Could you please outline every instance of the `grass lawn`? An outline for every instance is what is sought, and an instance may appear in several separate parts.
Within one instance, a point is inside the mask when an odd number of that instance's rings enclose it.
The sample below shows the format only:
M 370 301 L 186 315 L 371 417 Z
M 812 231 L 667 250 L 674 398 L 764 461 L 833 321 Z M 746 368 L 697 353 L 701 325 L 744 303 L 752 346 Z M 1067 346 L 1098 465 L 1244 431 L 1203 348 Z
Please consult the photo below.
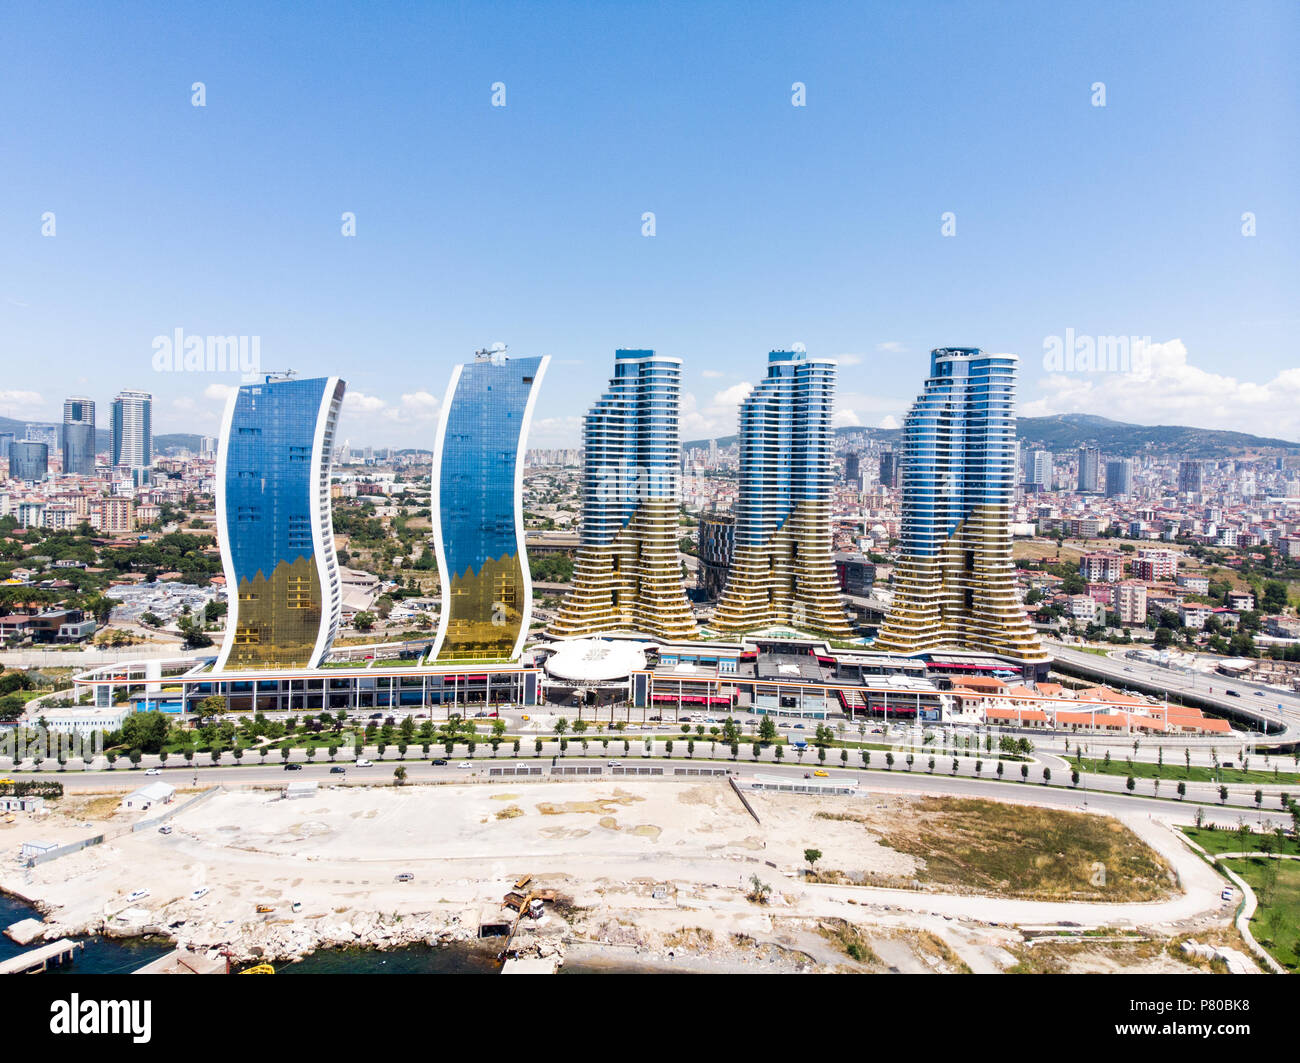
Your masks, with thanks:
M 1237 768 L 1221 768 L 1217 774 L 1212 767 L 1193 765 L 1189 769 L 1185 763 L 1169 760 L 1162 766 L 1152 762 L 1134 761 L 1131 766 L 1121 757 L 1114 757 L 1108 765 L 1104 760 L 1084 757 L 1080 770 L 1095 774 L 1122 776 L 1132 775 L 1136 778 L 1160 778 L 1164 780 L 1196 782 L 1220 782 L 1232 784 L 1248 783 L 1269 784 L 1300 784 L 1300 775 L 1292 771 L 1251 769 L 1247 771 Z M 1068 759 L 1072 768 L 1079 765 L 1071 755 Z M 1276 803 L 1266 796 L 1265 804 Z
M 1269 951 L 1277 961 L 1293 973 L 1300 969 L 1300 862 L 1287 860 L 1237 859 L 1222 862 L 1245 880 L 1256 894 L 1260 904 L 1251 922 L 1251 931 L 1261 945 Z
M 924 798 L 917 807 L 922 814 L 916 824 L 882 831 L 881 844 L 923 859 L 926 865 L 916 875 L 922 884 L 1031 899 L 1115 901 L 1141 901 L 1167 897 L 1172 889 L 1169 869 L 1163 860 L 1121 823 L 1108 817 L 974 799 Z
M 1215 855 L 1227 852 L 1239 852 L 1243 850 L 1237 830 L 1231 825 L 1225 829 L 1213 830 L 1206 828 L 1187 827 L 1182 830 L 1187 836 L 1200 845 L 1208 852 Z M 1280 844 L 1275 837 L 1271 839 L 1275 852 L 1300 856 L 1300 841 L 1293 836 L 1287 836 Z M 1255 851 L 1260 850 L 1263 838 L 1261 834 L 1252 831 L 1248 836 L 1245 851 Z

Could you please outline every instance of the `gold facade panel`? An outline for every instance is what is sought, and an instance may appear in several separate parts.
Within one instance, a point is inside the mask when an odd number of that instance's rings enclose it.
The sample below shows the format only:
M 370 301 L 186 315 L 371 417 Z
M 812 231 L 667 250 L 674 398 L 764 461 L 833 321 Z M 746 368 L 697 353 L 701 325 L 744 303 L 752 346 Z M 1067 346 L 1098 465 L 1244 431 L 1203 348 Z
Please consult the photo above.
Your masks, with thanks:
M 234 643 L 228 665 L 255 668 L 300 668 L 308 665 L 318 635 L 322 613 L 322 596 L 314 563 L 309 558 L 301 557 L 293 562 L 279 562 L 268 580 L 259 572 L 250 580 L 242 580 L 238 589 L 239 604 Z

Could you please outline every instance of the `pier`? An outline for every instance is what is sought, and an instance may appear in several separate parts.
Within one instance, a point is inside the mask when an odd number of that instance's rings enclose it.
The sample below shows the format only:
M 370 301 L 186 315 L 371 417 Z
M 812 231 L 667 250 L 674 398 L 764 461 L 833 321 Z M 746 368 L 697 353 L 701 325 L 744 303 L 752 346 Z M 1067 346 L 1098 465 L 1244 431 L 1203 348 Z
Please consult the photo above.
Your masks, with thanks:
M 85 946 L 81 943 L 65 938 L 33 949 L 4 961 L 0 961 L 0 975 L 41 973 L 53 966 L 59 966 L 73 961 L 76 952 Z

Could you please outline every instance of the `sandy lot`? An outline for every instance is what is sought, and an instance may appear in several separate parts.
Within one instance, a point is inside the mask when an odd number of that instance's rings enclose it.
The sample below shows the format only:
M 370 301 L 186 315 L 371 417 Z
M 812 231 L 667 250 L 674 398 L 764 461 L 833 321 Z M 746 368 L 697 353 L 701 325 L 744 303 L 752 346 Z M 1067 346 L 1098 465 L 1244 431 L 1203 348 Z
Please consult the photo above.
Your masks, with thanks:
M 778 794 L 750 795 L 763 824 L 754 822 L 724 780 L 626 780 L 394 787 L 325 787 L 311 798 L 283 800 L 276 791 L 247 789 L 224 792 L 175 818 L 174 833 L 121 833 L 100 845 L 31 869 L 19 868 L 11 855 L 28 836 L 61 841 L 85 835 L 84 821 L 118 830 L 136 816 L 110 812 L 117 802 L 77 797 L 41 821 L 26 817 L 0 834 L 0 886 L 42 905 L 55 933 L 102 929 L 115 933 L 163 932 L 197 947 L 229 946 L 237 956 L 290 957 L 327 944 L 385 945 L 463 939 L 500 916 L 500 902 L 517 877 L 526 873 L 561 896 L 553 915 L 569 946 L 677 969 L 995 971 L 1016 965 L 1021 933 L 1009 925 L 1077 910 L 1065 905 L 811 883 L 803 877 L 805 847 L 836 854 L 836 866 L 903 880 L 916 868 L 915 858 L 879 845 L 860 817 L 878 817 L 882 826 L 906 813 L 907 796 L 816 797 Z M 1190 896 L 1164 905 L 1076 906 L 1095 923 L 1098 911 L 1120 923 L 1181 921 L 1160 928 L 1166 934 L 1227 923 L 1218 909 L 1201 911 Z M 749 900 L 753 875 L 772 888 L 766 905 Z M 818 814 L 847 811 L 859 819 L 841 822 Z M 149 896 L 128 904 L 127 894 L 144 887 Z M 256 914 L 259 903 L 276 911 Z

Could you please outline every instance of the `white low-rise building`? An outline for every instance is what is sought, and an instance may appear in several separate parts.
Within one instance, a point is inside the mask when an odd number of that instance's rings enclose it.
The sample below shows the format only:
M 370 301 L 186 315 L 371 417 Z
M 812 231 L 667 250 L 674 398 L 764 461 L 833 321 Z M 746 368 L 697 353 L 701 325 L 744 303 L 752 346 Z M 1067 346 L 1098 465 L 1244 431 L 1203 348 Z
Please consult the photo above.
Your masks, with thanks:
M 28 710 L 25 722 L 30 727 L 44 726 L 50 732 L 67 734 L 74 733 L 89 734 L 100 731 L 112 732 L 120 730 L 126 717 L 133 711 L 130 704 L 102 708 L 83 706 L 62 708 L 46 707 L 36 707 Z
M 145 785 L 134 791 L 123 800 L 122 807 L 127 810 L 144 811 L 158 804 L 167 804 L 173 800 L 176 788 L 159 780 Z

